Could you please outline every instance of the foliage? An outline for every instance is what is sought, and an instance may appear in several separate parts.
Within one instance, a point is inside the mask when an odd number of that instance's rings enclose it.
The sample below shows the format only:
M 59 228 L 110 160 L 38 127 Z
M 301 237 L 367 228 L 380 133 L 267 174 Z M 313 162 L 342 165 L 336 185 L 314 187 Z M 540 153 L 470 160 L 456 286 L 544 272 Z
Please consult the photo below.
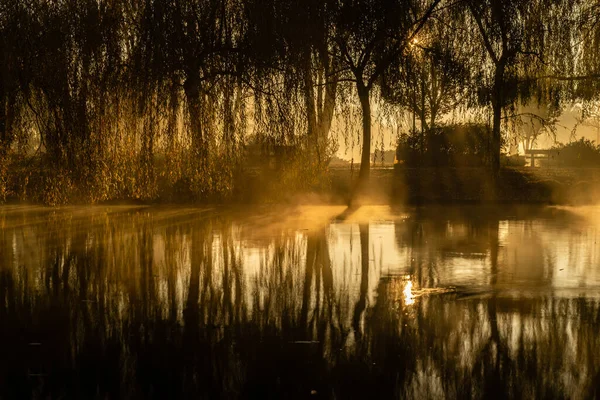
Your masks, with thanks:
M 362 149 L 359 182 L 361 187 L 368 179 L 370 172 L 371 130 L 371 100 L 372 90 L 376 83 L 380 81 L 385 71 L 393 64 L 405 57 L 408 46 L 424 27 L 442 0 L 404 0 L 386 1 L 362 0 L 360 1 L 341 1 L 334 11 L 336 28 L 335 41 L 340 50 L 339 63 L 344 74 L 344 79 L 354 83 L 361 109 L 362 125 Z
M 421 139 L 418 133 L 401 136 L 399 142 L 397 150 L 397 157 L 401 165 L 412 166 L 441 167 L 439 166 L 465 167 L 482 166 L 485 161 L 487 143 L 486 139 L 489 135 L 489 129 L 486 125 L 470 124 L 445 125 L 426 132 L 426 146 L 422 153 L 420 143 Z
M 600 167 L 600 147 L 592 141 L 581 137 L 579 140 L 564 144 L 558 144 L 552 148 L 557 152 L 556 160 L 552 160 L 552 163 L 567 167 Z
M 465 103 L 469 78 L 468 62 L 472 54 L 465 41 L 453 33 L 460 25 L 460 21 L 453 21 L 436 14 L 437 18 L 433 19 L 413 40 L 409 45 L 404 57 L 397 60 L 387 68 L 380 82 L 384 99 L 389 103 L 398 105 L 413 113 L 419 120 L 422 131 L 435 128 L 438 118 L 451 112 L 458 106 Z
M 483 151 L 494 166 L 503 144 L 500 129 L 502 113 L 531 98 L 556 110 L 564 106 L 564 99 L 594 100 L 598 93 L 586 89 L 586 82 L 598 82 L 598 4 L 560 0 L 465 1 L 425 0 L 298 1 L 294 0 L 139 0 L 85 1 L 0 0 L 0 200 L 10 197 L 53 204 L 127 199 L 146 200 L 187 198 L 202 201 L 236 197 L 236 186 L 244 181 L 245 147 L 252 139 L 276 146 L 295 146 L 297 153 L 282 170 L 268 176 L 295 187 L 314 187 L 316 177 L 321 177 L 336 147 L 331 131 L 343 132 L 345 142 L 361 141 L 361 179 L 368 179 L 371 146 L 372 106 L 377 98 L 419 115 L 423 133 L 430 128 L 426 163 L 449 164 L 450 154 L 467 152 L 435 130 L 436 121 L 454 112 L 458 105 L 477 111 L 483 106 L 493 109 L 491 141 Z M 478 141 L 489 137 L 482 131 Z

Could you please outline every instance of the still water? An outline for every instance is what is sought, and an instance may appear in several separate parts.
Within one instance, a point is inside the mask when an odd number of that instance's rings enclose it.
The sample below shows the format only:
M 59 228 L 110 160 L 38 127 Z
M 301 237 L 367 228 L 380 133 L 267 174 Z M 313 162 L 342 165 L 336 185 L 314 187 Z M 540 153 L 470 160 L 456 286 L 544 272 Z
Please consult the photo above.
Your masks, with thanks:
M 600 390 L 600 208 L 484 207 L 431 207 L 420 209 L 378 207 L 277 207 L 244 209 L 216 208 L 97 207 L 54 209 L 7 205 L 0 210 L 0 399 L 52 398 L 263 398 L 595 398 Z

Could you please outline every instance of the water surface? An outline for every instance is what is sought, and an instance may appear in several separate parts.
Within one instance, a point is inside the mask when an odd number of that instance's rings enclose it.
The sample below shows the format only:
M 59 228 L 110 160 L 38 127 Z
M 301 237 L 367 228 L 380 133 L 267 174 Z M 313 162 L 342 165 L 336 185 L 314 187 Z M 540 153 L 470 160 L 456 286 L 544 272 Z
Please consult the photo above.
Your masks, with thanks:
M 0 207 L 0 398 L 409 398 L 592 398 L 600 394 L 600 208 L 480 207 L 430 207 L 419 209 L 320 207 L 208 208 L 100 207 L 53 209 L 21 206 Z

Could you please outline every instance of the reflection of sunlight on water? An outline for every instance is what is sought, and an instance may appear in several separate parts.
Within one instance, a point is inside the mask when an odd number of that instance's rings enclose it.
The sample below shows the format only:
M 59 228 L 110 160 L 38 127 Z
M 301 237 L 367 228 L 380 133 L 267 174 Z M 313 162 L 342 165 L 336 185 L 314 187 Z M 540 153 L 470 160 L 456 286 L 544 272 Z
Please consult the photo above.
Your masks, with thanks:
M 405 275 L 400 279 L 394 279 L 391 284 L 391 292 L 393 293 L 395 301 L 401 302 L 408 306 L 415 304 L 418 295 L 417 292 L 419 291 L 414 288 L 414 284 L 411 278 L 411 275 Z
M 415 301 L 412 292 L 412 281 L 408 280 L 405 285 L 404 292 L 403 290 L 405 305 L 410 305 L 414 304 Z
M 451 286 L 447 287 L 419 287 L 418 282 L 415 282 L 412 275 L 404 275 L 392 280 L 390 286 L 390 291 L 393 295 L 394 301 L 403 303 L 406 306 L 412 306 L 420 299 L 425 296 L 437 295 L 454 292 L 456 288 Z

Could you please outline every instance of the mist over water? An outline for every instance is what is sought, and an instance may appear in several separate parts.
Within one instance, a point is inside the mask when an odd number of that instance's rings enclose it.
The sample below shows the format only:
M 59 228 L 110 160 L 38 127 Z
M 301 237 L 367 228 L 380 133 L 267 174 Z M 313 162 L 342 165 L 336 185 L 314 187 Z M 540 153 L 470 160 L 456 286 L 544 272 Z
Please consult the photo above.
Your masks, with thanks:
M 0 208 L 0 398 L 366 398 L 391 397 L 414 398 L 592 398 L 598 395 L 600 340 L 600 208 L 434 206 L 425 208 L 362 207 L 352 210 L 339 206 L 229 208 L 97 207 L 53 209 L 19 206 Z

